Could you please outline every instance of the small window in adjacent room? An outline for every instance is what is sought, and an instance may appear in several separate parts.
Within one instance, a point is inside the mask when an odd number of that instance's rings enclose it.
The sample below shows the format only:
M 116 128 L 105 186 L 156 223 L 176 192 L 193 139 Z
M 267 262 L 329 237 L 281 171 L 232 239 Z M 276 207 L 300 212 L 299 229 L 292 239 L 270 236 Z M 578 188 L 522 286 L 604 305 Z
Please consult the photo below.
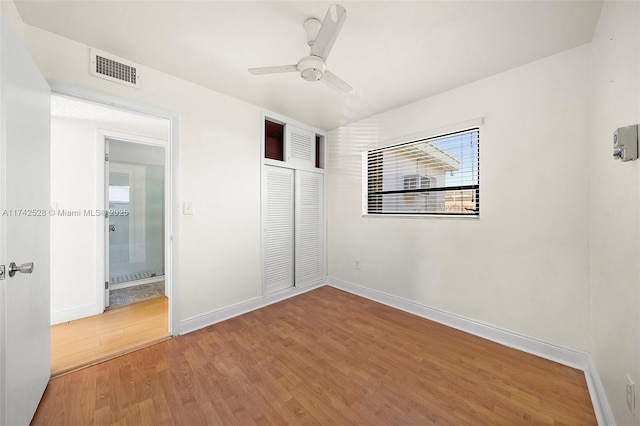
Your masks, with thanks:
M 123 186 L 109 185 L 109 202 L 118 203 L 130 203 L 130 186 Z
M 363 168 L 366 175 L 363 180 L 366 202 L 363 207 L 365 214 L 384 215 L 392 214 L 403 215 L 441 215 L 478 216 L 480 209 L 479 160 L 479 128 L 475 128 L 448 134 L 379 148 L 366 152 L 363 159 Z
M 282 161 L 284 160 L 284 125 L 273 121 L 265 120 L 265 158 Z

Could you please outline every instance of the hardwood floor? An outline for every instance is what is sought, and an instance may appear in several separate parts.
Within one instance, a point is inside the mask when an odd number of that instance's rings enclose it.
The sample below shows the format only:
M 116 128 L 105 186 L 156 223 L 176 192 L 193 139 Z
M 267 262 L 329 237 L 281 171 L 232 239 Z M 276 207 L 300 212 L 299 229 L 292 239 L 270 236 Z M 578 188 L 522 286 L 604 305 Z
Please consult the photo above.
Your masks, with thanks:
M 168 338 L 168 299 L 164 296 L 108 310 L 103 314 L 51 326 L 51 372 L 54 376 L 116 356 L 148 345 L 155 342 Z
M 582 371 L 580 371 L 497 344 L 329 287 L 322 288 L 223 322 L 51 380 L 32 424 L 170 424 L 193 425 L 216 424 L 356 424 L 379 425 L 404 424 L 597 424 Z

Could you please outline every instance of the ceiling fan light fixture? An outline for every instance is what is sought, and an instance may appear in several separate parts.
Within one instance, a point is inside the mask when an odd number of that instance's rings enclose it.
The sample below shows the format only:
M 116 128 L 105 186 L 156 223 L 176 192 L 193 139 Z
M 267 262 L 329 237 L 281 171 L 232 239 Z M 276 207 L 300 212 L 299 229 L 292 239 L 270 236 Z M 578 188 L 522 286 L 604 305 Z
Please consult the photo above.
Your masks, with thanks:
M 302 78 L 307 81 L 316 81 L 320 80 L 323 76 L 326 66 L 322 58 L 315 56 L 311 55 L 303 58 L 297 63 L 297 68 L 300 73 Z
M 313 68 L 308 68 L 310 69 L 306 69 L 301 72 L 301 76 L 304 80 L 309 81 L 318 81 L 322 78 L 323 74 L 319 69 Z

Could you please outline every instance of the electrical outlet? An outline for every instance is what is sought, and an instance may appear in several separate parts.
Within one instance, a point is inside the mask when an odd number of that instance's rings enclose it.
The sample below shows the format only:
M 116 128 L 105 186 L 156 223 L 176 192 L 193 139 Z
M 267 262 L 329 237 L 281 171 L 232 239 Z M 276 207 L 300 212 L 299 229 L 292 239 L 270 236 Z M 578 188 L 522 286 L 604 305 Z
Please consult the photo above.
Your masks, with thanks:
M 355 264 L 354 266 L 356 270 L 360 270 L 361 268 L 361 261 L 358 259 L 355 260 Z
M 635 384 L 632 380 L 629 374 L 627 374 L 626 395 L 626 400 L 628 407 L 631 412 L 635 414 L 636 405 L 635 390 Z

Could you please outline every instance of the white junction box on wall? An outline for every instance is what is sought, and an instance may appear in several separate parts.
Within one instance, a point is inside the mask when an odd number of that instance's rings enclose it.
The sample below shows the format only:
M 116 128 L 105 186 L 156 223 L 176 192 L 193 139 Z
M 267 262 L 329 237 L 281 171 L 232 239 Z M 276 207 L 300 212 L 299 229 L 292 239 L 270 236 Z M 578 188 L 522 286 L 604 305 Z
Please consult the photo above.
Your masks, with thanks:
M 613 143 L 614 151 L 613 155 L 614 159 L 619 159 L 624 162 L 634 160 L 638 158 L 638 125 L 632 125 L 630 126 L 622 127 L 615 130 L 613 136 Z

